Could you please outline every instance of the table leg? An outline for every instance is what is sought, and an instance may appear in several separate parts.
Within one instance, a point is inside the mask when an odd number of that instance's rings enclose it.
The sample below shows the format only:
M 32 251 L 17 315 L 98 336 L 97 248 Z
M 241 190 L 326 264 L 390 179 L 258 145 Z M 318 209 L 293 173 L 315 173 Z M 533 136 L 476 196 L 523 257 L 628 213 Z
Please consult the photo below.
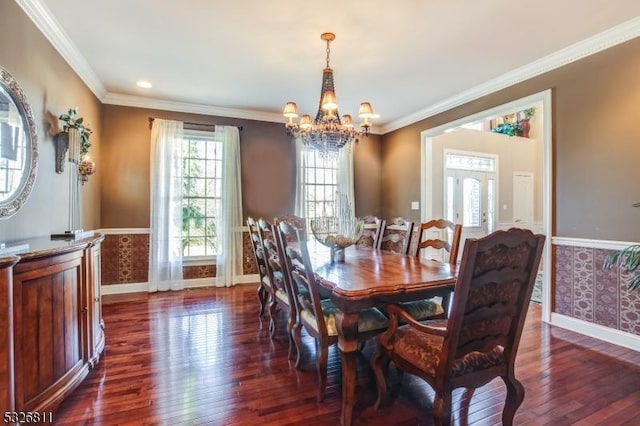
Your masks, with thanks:
M 336 327 L 339 335 L 338 344 L 341 353 L 342 371 L 342 398 L 341 425 L 346 426 L 350 426 L 352 421 L 352 414 L 355 401 L 356 373 L 356 369 L 358 341 L 358 312 L 352 313 L 345 313 L 339 310 L 336 314 Z

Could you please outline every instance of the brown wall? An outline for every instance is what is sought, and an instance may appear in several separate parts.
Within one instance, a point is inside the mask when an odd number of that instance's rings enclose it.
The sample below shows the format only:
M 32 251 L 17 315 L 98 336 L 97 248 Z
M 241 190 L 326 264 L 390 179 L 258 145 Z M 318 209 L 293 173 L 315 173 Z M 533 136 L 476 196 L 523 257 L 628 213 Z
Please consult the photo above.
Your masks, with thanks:
M 102 169 L 100 152 L 101 140 L 100 120 L 101 104 L 24 13 L 14 1 L 0 1 L 0 63 L 19 83 L 33 112 L 38 136 L 39 166 L 33 191 L 20 211 L 10 218 L 0 221 L 0 244 L 28 238 L 62 232 L 68 229 L 68 165 L 64 174 L 56 174 L 52 135 L 60 131 L 57 116 L 73 107 L 79 107 L 79 112 L 94 130 L 90 154 L 97 164 L 97 172 L 82 189 L 84 229 L 98 228 L 100 221 L 100 196 L 98 183 Z
M 640 169 L 640 77 L 640 37 L 625 43 L 427 119 L 384 135 L 382 147 L 382 212 L 384 217 L 405 216 L 419 221 L 419 212 L 409 210 L 410 202 L 420 198 L 420 132 L 475 113 L 548 89 L 552 89 L 553 163 L 553 222 L 554 236 L 626 241 L 640 241 L 640 208 L 631 208 L 632 204 L 640 201 L 640 181 L 637 174 Z
M 150 131 L 148 118 L 153 117 L 201 123 L 211 123 L 242 126 L 240 134 L 242 171 L 243 209 L 245 218 L 249 216 L 271 218 L 278 215 L 293 212 L 293 194 L 295 174 L 294 162 L 295 156 L 292 140 L 286 136 L 283 124 L 258 121 L 227 118 L 109 105 L 103 105 L 102 125 L 104 137 L 102 166 L 104 170 L 102 184 L 102 228 L 149 228 L 149 185 Z M 360 141 L 355 148 L 355 182 L 357 198 L 356 214 L 379 214 L 380 192 L 379 184 L 381 177 L 380 146 L 380 136 L 371 136 Z

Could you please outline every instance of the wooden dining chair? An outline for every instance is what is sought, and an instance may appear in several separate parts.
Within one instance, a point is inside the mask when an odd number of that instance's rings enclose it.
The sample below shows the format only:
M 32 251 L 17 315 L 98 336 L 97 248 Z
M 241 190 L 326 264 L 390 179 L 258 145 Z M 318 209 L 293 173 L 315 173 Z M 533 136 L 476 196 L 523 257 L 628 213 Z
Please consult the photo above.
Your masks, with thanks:
M 393 252 L 401 254 L 408 254 L 408 249 L 409 249 L 414 226 L 413 222 L 403 218 L 399 217 L 387 221 L 382 232 L 378 245 L 379 249 Z
M 330 299 L 321 299 L 314 272 L 312 268 L 307 246 L 307 238 L 305 229 L 293 227 L 291 223 L 282 220 L 279 226 L 280 236 L 279 240 L 284 254 L 284 263 L 290 279 L 297 311 L 297 321 L 293 329 L 293 337 L 297 350 L 296 367 L 300 367 L 303 350 L 301 333 L 302 327 L 316 340 L 316 363 L 318 378 L 318 401 L 323 401 L 326 387 L 328 351 L 329 345 L 337 343 L 338 335 L 335 322 L 336 318 L 337 308 Z M 388 321 L 385 315 L 379 310 L 375 308 L 360 310 L 358 322 L 358 340 L 363 341 L 368 340 L 386 329 Z
M 422 251 L 430 249 L 445 251 L 447 256 L 442 258 L 452 264 L 456 264 L 457 262 L 460 241 L 462 229 L 462 225 L 443 219 L 434 219 L 420 224 L 418 231 L 418 238 L 415 251 L 415 256 L 420 256 Z M 430 235 L 435 233 L 437 237 Z
M 268 302 L 269 294 L 268 287 L 270 283 L 264 281 L 270 280 L 267 274 L 265 260 L 263 253 L 262 241 L 260 239 L 257 223 L 255 219 L 251 217 L 247 217 L 247 225 L 249 229 L 249 233 L 252 246 L 254 258 L 258 271 L 260 281 L 257 290 L 258 299 L 260 307 L 259 312 L 259 317 L 262 318 L 266 313 L 266 309 Z
M 272 224 L 261 218 L 258 222 L 258 227 L 260 238 L 262 242 L 266 263 L 266 270 L 269 278 L 266 282 L 269 284 L 268 289 L 270 295 L 268 309 L 270 321 L 269 326 L 270 338 L 275 339 L 278 326 L 278 312 L 284 312 L 287 321 L 286 326 L 289 349 L 288 358 L 293 360 L 294 354 L 294 343 L 292 339 L 292 330 L 296 320 L 296 312 L 291 291 L 285 278 L 285 272 L 283 266 L 282 259 L 277 238 L 279 237 Z
M 307 222 L 306 218 L 299 216 L 291 214 L 284 215 L 278 216 L 274 218 L 273 224 L 276 228 L 280 223 L 280 222 L 285 221 L 293 225 L 295 228 L 307 230 Z
M 443 259 L 455 266 L 457 259 L 462 227 L 460 224 L 455 224 L 444 219 L 435 219 L 421 224 L 418 229 L 418 235 L 414 253 L 415 257 L 421 257 L 423 250 L 436 249 L 447 255 Z M 444 294 L 438 299 L 428 299 L 406 303 L 401 305 L 402 309 L 408 312 L 415 319 L 421 321 L 445 316 L 449 306 L 450 294 Z M 440 238 L 434 238 L 433 232 Z
M 362 218 L 364 224 L 363 227 L 363 232 L 361 236 L 356 243 L 357 246 L 374 248 L 378 248 L 378 242 L 385 224 L 385 221 L 380 219 L 375 216 L 366 216 Z
M 507 231 L 497 231 L 483 238 L 466 240 L 455 288 L 452 309 L 449 319 L 424 323 L 416 321 L 396 304 L 386 306 L 390 316 L 390 328 L 377 338 L 378 345 L 372 363 L 378 390 L 378 396 L 375 405 L 378 409 L 385 396 L 387 387 L 385 379 L 389 361 L 393 361 L 397 368 L 422 378 L 434 389 L 433 416 L 436 425 L 450 425 L 452 418 L 452 390 L 461 387 L 466 388 L 460 415 L 463 425 L 467 420 L 469 404 L 475 389 L 500 376 L 506 386 L 506 399 L 502 415 L 502 425 L 512 425 L 515 414 L 524 399 L 524 388 L 514 375 L 514 365 L 521 335 L 544 244 L 545 237 L 526 230 L 513 228 Z M 401 318 L 407 325 L 400 325 Z

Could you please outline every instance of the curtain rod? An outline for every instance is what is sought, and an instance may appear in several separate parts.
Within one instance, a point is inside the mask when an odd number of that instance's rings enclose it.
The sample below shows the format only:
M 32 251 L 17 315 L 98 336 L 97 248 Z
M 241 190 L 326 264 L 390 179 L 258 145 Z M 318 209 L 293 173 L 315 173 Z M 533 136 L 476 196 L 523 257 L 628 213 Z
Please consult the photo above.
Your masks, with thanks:
M 191 122 L 183 122 L 184 125 L 191 126 L 200 126 L 213 127 L 215 130 L 216 124 L 203 123 Z M 149 123 L 149 128 L 151 128 L 152 124 L 155 119 L 154 117 L 148 117 Z M 243 126 L 235 126 L 233 127 L 237 127 L 239 131 L 243 131 Z

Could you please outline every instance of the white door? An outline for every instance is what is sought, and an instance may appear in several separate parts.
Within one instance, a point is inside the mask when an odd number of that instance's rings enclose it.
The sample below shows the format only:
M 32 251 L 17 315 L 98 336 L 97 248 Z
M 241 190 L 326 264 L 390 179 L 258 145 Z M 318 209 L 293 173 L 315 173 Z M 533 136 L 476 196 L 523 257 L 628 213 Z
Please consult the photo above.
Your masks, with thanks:
M 477 238 L 485 236 L 495 230 L 496 216 L 496 178 L 494 173 L 479 172 L 464 170 L 447 170 L 445 182 L 445 217 L 449 220 L 463 225 L 459 254 L 461 256 L 466 238 Z
M 534 219 L 534 177 L 532 173 L 522 172 L 514 172 L 513 181 L 513 221 L 515 226 L 529 229 L 532 227 Z

